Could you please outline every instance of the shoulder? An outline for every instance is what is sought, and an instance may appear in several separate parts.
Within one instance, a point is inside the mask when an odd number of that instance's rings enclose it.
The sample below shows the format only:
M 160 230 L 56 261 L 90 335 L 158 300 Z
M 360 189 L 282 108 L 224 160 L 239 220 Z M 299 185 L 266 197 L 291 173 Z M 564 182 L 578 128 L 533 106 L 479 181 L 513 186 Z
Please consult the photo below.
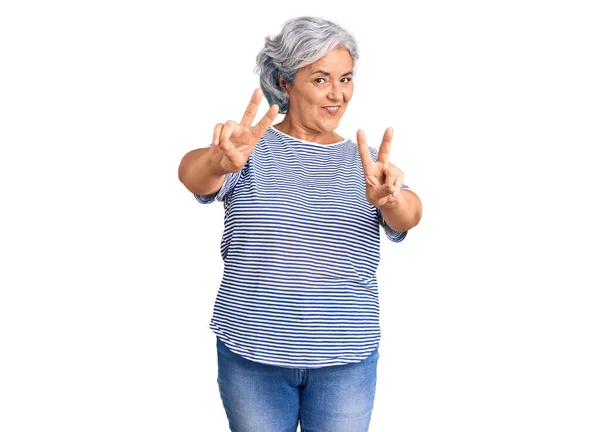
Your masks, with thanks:
M 347 148 L 350 149 L 354 150 L 354 153 L 356 153 L 357 157 L 359 156 L 358 145 L 354 140 L 350 139 L 346 139 L 343 145 Z M 371 154 L 373 161 L 376 161 L 378 156 L 378 149 L 369 146 L 369 150 Z
M 378 156 L 378 149 L 371 147 L 369 147 L 373 161 L 376 161 Z
M 265 142 L 274 141 L 278 139 L 279 135 L 276 131 L 276 130 L 269 126 L 261 138 L 260 141 Z

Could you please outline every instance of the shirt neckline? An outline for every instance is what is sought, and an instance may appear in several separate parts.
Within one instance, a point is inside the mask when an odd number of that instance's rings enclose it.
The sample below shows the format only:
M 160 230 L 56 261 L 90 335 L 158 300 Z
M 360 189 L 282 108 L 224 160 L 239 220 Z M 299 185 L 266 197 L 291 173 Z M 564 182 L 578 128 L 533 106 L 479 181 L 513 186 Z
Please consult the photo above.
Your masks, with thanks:
M 343 141 L 327 144 L 322 144 L 296 138 L 282 132 L 276 129 L 272 126 L 271 125 L 268 129 L 284 137 L 297 141 L 319 147 L 325 148 L 333 146 L 336 146 L 347 142 L 348 140 L 347 139 L 341 140 Z

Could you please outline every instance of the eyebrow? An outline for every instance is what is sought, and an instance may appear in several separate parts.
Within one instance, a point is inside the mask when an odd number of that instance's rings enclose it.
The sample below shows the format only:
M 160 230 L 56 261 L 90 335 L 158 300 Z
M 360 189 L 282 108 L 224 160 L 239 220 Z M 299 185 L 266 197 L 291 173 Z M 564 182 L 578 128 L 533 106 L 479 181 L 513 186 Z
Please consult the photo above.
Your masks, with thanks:
M 318 74 L 322 74 L 326 76 L 330 76 L 331 74 L 328 72 L 322 70 L 318 70 L 314 72 L 310 75 Z M 350 75 L 353 75 L 353 73 L 354 72 L 350 71 L 343 74 L 342 77 Z

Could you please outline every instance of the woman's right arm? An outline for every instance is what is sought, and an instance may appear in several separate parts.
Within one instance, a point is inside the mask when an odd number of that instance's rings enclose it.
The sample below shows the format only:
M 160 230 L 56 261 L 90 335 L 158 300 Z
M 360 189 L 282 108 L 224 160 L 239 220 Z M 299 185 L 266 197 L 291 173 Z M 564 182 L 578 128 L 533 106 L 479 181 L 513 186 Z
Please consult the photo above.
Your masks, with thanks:
M 262 96 L 261 89 L 256 89 L 247 108 L 239 124 L 229 120 L 224 124 L 219 123 L 215 127 L 211 146 L 190 151 L 183 158 L 179 167 L 179 179 L 190 191 L 198 195 L 209 195 L 219 191 L 225 180 L 226 174 L 240 171 L 244 167 L 256 145 L 276 117 L 279 109 L 278 105 L 272 105 L 264 116 L 253 129 L 249 129 L 259 107 Z
M 225 180 L 226 174 L 222 172 L 218 166 L 213 163 L 209 157 L 210 147 L 205 148 L 201 148 L 188 152 L 183 158 L 179 167 L 179 179 L 190 192 L 199 195 L 209 195 L 218 192 Z

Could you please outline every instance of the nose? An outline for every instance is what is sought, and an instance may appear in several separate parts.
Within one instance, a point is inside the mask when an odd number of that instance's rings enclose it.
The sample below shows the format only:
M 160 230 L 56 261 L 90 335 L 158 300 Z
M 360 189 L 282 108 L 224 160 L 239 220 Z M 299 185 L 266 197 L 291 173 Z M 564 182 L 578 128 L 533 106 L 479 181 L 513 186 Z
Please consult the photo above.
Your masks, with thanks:
M 328 98 L 333 101 L 339 101 L 343 99 L 343 94 L 341 86 L 337 82 L 333 81 L 331 84 L 330 91 L 328 95 Z

